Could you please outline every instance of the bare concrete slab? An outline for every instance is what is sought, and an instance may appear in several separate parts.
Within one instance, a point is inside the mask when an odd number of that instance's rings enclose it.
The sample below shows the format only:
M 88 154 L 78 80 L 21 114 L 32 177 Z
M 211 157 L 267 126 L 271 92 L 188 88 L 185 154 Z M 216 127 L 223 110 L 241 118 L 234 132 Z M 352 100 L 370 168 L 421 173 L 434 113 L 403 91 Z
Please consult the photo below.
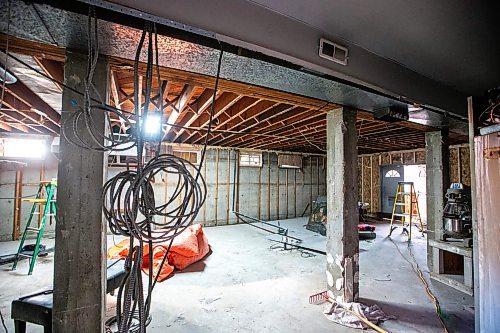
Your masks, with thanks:
M 147 332 L 176 332 L 181 333 L 232 332 L 361 332 L 340 326 L 329 321 L 322 315 L 323 305 L 308 305 L 308 296 L 326 289 L 325 275 L 326 265 L 325 256 L 321 255 L 305 258 L 297 250 L 287 251 L 269 248 L 275 243 L 266 239 L 267 233 L 247 225 L 232 225 L 218 227 L 204 228 L 213 252 L 204 260 L 175 275 L 166 281 L 158 284 L 153 299 L 152 314 L 153 320 Z M 362 301 L 368 304 L 376 303 L 387 313 L 399 318 L 380 325 L 390 332 L 442 332 L 432 305 L 421 284 L 409 265 L 397 251 L 394 244 L 384 237 L 388 234 L 388 225 L 377 225 L 377 240 L 360 242 L 360 296 Z M 32 276 L 27 276 L 27 261 L 21 262 L 15 272 L 10 271 L 10 265 L 0 267 L 0 307 L 10 333 L 14 331 L 10 316 L 10 303 L 13 299 L 36 291 L 52 283 L 53 254 L 38 261 Z M 467 295 L 432 280 L 430 286 L 440 301 L 450 332 L 473 332 L 474 324 L 473 298 Z M 413 252 L 428 281 L 429 275 L 426 265 L 426 240 L 418 234 L 412 241 Z M 406 238 L 395 232 L 392 237 L 404 255 L 408 256 Z M 0 254 L 9 253 L 16 250 L 17 242 L 1 242 Z M 307 222 L 307 218 L 280 221 L 281 225 L 297 225 L 297 235 L 301 226 Z M 113 312 L 116 298 L 108 295 L 107 300 L 107 315 Z M 28 332 L 43 332 L 41 327 L 28 325 Z M 53 246 L 53 240 L 48 239 L 43 242 L 49 246 Z M 108 236 L 108 246 L 113 244 L 112 236 Z

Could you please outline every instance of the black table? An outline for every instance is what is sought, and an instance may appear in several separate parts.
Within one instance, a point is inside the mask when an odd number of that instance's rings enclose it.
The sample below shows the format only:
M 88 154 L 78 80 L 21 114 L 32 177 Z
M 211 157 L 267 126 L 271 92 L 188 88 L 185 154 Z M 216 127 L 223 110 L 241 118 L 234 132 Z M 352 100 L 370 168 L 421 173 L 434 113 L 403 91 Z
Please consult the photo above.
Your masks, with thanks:
M 31 295 L 22 297 L 12 302 L 11 313 L 11 317 L 14 321 L 16 333 L 26 333 L 26 323 L 28 322 L 44 326 L 44 333 L 52 333 L 52 319 L 53 297 L 53 293 L 52 289 L 48 289 Z M 114 290 L 120 286 L 125 276 L 124 264 L 125 260 L 108 260 L 107 265 L 107 278 L 106 293 L 113 294 Z

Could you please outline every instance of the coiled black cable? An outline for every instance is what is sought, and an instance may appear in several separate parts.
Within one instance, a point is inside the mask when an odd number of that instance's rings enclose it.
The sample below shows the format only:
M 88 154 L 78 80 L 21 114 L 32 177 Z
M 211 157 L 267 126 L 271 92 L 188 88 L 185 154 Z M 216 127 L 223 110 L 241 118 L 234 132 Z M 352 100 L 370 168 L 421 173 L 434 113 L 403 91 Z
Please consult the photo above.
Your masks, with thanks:
M 212 124 L 221 66 L 223 51 L 221 46 L 209 123 L 199 165 L 195 166 L 190 162 L 170 154 L 160 154 L 162 140 L 166 135 L 161 135 L 156 138 L 143 138 L 145 120 L 150 112 L 149 108 L 155 64 L 160 100 L 159 114 L 163 116 L 163 100 L 158 59 L 158 43 L 155 23 L 146 22 L 137 49 L 134 64 L 134 110 L 133 114 L 106 105 L 99 96 L 92 82 L 97 63 L 98 47 L 97 19 L 94 8 L 90 6 L 88 24 L 88 56 L 87 73 L 84 84 L 83 106 L 69 116 L 62 127 L 61 135 L 67 140 L 77 146 L 87 149 L 99 151 L 117 151 L 129 149 L 135 146 L 137 150 L 137 169 L 121 172 L 106 182 L 103 187 L 102 197 L 104 217 L 111 233 L 129 237 L 129 253 L 125 261 L 125 270 L 126 274 L 118 293 L 116 316 L 106 322 L 106 332 L 113 332 L 110 325 L 115 324 L 118 333 L 135 332 L 144 333 L 151 320 L 150 313 L 152 294 L 175 237 L 193 223 L 206 199 L 206 183 L 201 175 Z M 155 177 L 166 173 L 177 179 L 174 191 L 167 202 L 157 203 L 153 187 Z M 147 57 L 145 81 L 145 102 L 143 107 L 139 102 L 139 61 L 147 37 Z M 117 119 L 124 125 L 131 128 L 131 134 L 118 140 L 113 137 L 110 118 Z M 160 265 L 153 270 L 152 248 L 154 243 L 169 242 Z M 146 296 L 144 293 L 142 276 L 144 247 L 146 243 L 149 247 L 149 276 Z M 104 133 L 96 123 L 91 114 L 98 110 L 104 112 L 109 131 Z M 143 154 L 145 147 L 154 147 L 154 156 L 146 162 Z M 100 101 L 91 98 L 91 92 L 99 97 Z M 163 120 L 161 116 L 160 125 L 163 130 Z M 132 114 L 134 122 L 129 119 Z
M 121 112 L 118 109 L 107 106 L 103 101 L 93 83 L 93 77 L 96 70 L 99 50 L 98 29 L 98 22 L 94 7 L 90 5 L 89 10 L 87 31 L 88 47 L 87 59 L 88 59 L 86 76 L 84 82 L 83 105 L 79 107 L 77 111 L 72 113 L 64 122 L 61 127 L 61 134 L 65 139 L 78 147 L 98 151 L 124 151 L 136 146 L 136 139 L 133 131 L 128 135 L 115 139 L 111 125 L 111 119 L 118 120 L 126 127 L 132 127 L 131 121 Z M 96 125 L 93 115 L 94 111 L 103 111 L 108 128 L 104 133 L 100 127 Z M 100 99 L 100 104 L 91 104 L 92 100 L 91 95 L 93 93 Z M 85 140 L 83 136 L 91 138 Z
M 190 171 L 196 169 L 192 163 L 173 155 L 164 154 L 152 158 L 142 169 L 141 177 L 135 170 L 123 171 L 106 182 L 103 189 L 104 201 L 103 209 L 105 218 L 112 233 L 134 238 L 143 241 L 151 241 L 155 243 L 168 241 L 180 233 L 193 222 L 205 202 L 206 194 L 206 185 L 202 176 L 197 181 Z M 175 188 L 169 200 L 164 203 L 158 204 L 151 184 L 161 172 L 176 176 Z M 162 217 L 159 222 L 155 221 L 154 216 Z

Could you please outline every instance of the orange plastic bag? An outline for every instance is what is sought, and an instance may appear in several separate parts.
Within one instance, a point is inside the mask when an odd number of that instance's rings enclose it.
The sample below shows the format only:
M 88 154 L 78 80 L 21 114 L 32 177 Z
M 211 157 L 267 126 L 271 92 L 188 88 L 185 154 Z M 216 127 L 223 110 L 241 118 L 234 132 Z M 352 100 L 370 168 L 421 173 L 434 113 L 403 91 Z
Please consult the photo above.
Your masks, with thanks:
M 175 238 L 169 253 L 168 252 L 167 259 L 159 273 L 158 281 L 162 281 L 172 274 L 175 268 L 181 270 L 200 260 L 208 254 L 209 250 L 209 246 L 208 241 L 203 231 L 201 224 L 197 224 L 189 227 L 183 232 Z M 169 242 L 153 244 L 153 274 L 156 276 L 168 246 Z M 113 246 L 108 251 L 108 258 L 112 259 L 125 258 L 129 255 L 129 240 L 126 239 Z M 149 245 L 145 244 L 143 250 L 143 273 L 149 274 Z

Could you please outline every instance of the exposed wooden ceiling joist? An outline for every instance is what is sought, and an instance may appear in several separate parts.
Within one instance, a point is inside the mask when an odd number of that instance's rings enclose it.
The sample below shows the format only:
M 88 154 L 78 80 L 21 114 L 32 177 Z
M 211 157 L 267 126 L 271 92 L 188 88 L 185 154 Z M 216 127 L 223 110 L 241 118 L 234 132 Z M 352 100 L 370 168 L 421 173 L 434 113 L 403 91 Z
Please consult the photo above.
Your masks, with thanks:
M 326 112 L 340 107 L 331 103 L 229 80 L 220 79 L 214 110 L 213 131 L 209 141 L 210 145 L 279 150 L 287 150 L 309 152 L 323 152 L 326 145 Z M 165 134 L 165 138 L 168 142 L 198 144 L 203 143 L 207 130 L 212 105 L 214 77 L 162 67 L 160 71 L 162 82 L 153 81 L 152 94 L 148 108 L 152 110 L 164 104 L 164 121 L 174 124 Z M 371 113 L 359 111 L 357 117 L 358 146 L 360 153 L 424 147 L 424 132 L 432 129 L 423 125 L 407 122 L 389 123 L 374 119 Z M 114 105 L 129 112 L 134 111 L 134 83 L 133 65 L 131 61 L 118 58 L 110 58 L 111 73 L 110 80 L 111 85 L 110 94 L 111 100 Z M 55 78 L 62 76 L 56 63 L 64 60 L 65 50 L 45 45 L 27 44 L 21 40 L 13 39 L 11 43 L 11 50 L 36 56 L 37 61 L 47 74 Z M 42 107 L 40 101 L 32 98 L 28 101 L 27 90 L 12 92 L 14 97 L 34 108 L 44 112 L 53 123 L 49 126 L 46 122 L 34 125 L 36 118 L 25 110 L 19 110 L 18 115 L 7 119 L 14 124 L 21 125 L 20 121 L 25 121 L 29 130 L 41 132 L 45 130 L 41 125 L 47 126 L 52 133 L 56 128 L 52 127 L 59 123 L 59 118 L 52 111 Z M 146 68 L 145 64 L 139 64 L 139 106 L 146 107 L 145 102 L 143 78 Z M 16 127 L 4 121 L 2 129 Z M 8 108 L 24 109 L 23 108 L 9 103 Z M 163 101 L 159 101 L 160 89 L 163 93 Z M 0 45 L 6 40 L 0 36 Z M 40 49 L 34 51 L 32 45 Z M 116 125 L 120 125 L 119 121 L 115 119 Z

